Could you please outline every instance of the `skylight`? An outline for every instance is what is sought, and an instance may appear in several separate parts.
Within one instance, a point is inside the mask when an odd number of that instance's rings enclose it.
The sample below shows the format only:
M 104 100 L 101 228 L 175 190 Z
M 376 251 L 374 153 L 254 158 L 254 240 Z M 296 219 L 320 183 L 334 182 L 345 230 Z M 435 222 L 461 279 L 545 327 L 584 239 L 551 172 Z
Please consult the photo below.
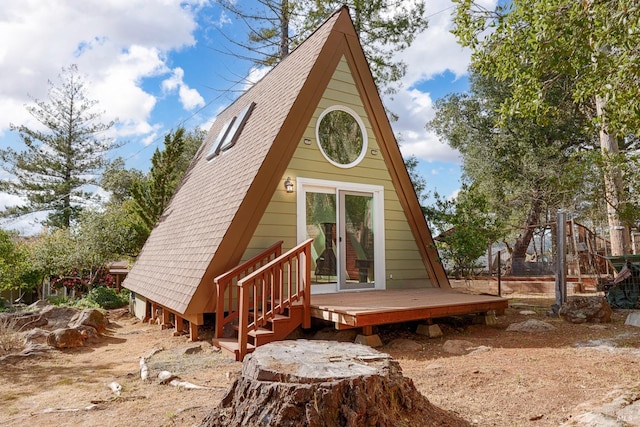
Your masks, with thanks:
M 225 123 L 223 127 L 217 137 L 209 153 L 207 155 L 205 159 L 210 160 L 215 157 L 219 154 L 219 148 L 221 143 L 224 139 L 228 133 L 231 126 L 234 122 L 236 118 L 234 116 L 232 119 Z
M 227 150 L 234 146 L 238 139 L 252 111 L 255 106 L 255 102 L 251 102 L 239 112 L 237 116 L 225 123 L 212 146 L 211 150 L 206 157 L 207 160 L 211 160 L 217 156 L 222 152 Z

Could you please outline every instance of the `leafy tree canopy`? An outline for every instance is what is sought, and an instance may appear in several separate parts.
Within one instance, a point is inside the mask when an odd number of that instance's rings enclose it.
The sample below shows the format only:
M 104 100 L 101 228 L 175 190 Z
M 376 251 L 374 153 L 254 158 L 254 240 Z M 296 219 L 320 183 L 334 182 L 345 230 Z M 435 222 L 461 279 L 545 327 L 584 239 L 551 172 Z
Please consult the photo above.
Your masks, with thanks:
M 608 123 L 609 132 L 621 135 L 640 134 L 640 66 L 640 3 L 626 0 L 601 1 L 597 0 L 516 0 L 500 4 L 496 10 L 486 10 L 473 0 L 454 0 L 457 5 L 454 31 L 463 45 L 473 48 L 472 62 L 479 72 L 509 82 L 512 91 L 510 96 L 504 99 L 501 108 L 503 116 L 523 115 L 544 118 L 559 114 L 558 104 L 550 100 L 549 94 L 557 93 L 558 84 L 562 83 L 563 91 L 569 99 L 595 115 L 594 104 L 596 98 L 602 98 L 607 104 L 600 119 Z
M 472 277 L 478 267 L 477 260 L 486 253 L 488 246 L 500 238 L 498 233 L 499 225 L 496 215 L 488 213 L 485 198 L 468 187 L 463 187 L 456 199 L 445 199 L 436 193 L 434 196 L 436 200 L 434 204 L 424 208 L 429 224 L 433 230 L 437 230 L 441 233 L 436 239 L 436 244 L 441 255 L 456 277 Z

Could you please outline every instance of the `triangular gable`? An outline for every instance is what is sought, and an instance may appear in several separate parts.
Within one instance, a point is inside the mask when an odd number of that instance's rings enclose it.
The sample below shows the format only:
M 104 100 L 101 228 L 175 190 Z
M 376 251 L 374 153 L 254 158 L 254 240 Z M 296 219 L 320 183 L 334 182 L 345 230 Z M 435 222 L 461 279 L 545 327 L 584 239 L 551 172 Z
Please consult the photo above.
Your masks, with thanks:
M 180 186 L 145 245 L 124 284 L 129 289 L 188 318 L 205 312 L 215 290 L 213 284 L 214 277 L 237 265 L 296 148 L 309 121 L 340 59 L 346 57 L 376 134 L 381 143 L 382 154 L 389 169 L 399 198 L 433 281 L 440 286 L 449 286 L 446 276 L 435 251 L 431 237 L 362 50 L 346 8 L 342 8 L 329 18 L 320 28 L 262 79 L 219 115 Z M 213 145 L 222 128 L 251 103 L 256 103 L 232 149 L 215 156 L 211 154 Z

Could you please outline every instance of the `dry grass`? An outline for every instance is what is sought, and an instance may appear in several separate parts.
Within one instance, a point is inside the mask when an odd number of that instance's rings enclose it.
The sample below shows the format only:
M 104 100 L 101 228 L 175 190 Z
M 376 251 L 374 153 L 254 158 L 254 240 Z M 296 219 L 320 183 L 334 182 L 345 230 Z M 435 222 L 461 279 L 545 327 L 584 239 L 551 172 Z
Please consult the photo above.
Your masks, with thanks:
M 0 316 L 0 356 L 20 352 L 24 347 L 24 342 L 17 323 L 17 319 L 12 316 Z

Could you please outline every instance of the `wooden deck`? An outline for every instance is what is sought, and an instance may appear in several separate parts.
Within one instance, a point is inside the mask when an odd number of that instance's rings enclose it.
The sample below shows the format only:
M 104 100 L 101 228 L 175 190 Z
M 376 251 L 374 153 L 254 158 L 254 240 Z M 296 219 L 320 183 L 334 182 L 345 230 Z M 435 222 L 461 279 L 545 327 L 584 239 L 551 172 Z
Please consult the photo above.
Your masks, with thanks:
M 364 327 L 417 320 L 430 319 L 455 315 L 481 313 L 494 310 L 500 315 L 508 306 L 508 300 L 495 296 L 465 294 L 452 289 L 428 288 L 408 289 L 350 292 L 312 295 L 310 304 L 312 317 L 334 322 L 337 328 L 345 328 Z

